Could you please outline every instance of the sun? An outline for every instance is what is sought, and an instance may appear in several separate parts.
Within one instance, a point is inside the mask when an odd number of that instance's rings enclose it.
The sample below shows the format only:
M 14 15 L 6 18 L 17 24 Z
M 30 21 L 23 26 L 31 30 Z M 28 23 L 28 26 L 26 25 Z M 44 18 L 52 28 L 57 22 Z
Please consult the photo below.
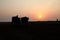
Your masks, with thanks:
M 38 18 L 41 19 L 42 19 L 42 15 L 39 15 Z
M 41 14 L 39 17 L 40 18 L 42 18 Z
M 44 20 L 45 19 L 45 15 L 42 13 L 37 13 L 39 14 L 35 14 L 35 19 L 38 20 Z

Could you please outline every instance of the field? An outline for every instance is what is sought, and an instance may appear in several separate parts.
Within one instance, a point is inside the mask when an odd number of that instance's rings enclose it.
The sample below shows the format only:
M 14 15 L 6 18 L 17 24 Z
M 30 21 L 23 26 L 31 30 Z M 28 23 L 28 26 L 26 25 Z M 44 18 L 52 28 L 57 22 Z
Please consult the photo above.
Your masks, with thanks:
M 13 24 L 10 22 L 0 22 L 0 40 L 51 40 L 60 39 L 60 22 L 56 21 L 42 21 L 44 22 L 40 21 L 42 22 L 36 21 L 38 22 L 33 22 L 25 23 L 17 24 Z

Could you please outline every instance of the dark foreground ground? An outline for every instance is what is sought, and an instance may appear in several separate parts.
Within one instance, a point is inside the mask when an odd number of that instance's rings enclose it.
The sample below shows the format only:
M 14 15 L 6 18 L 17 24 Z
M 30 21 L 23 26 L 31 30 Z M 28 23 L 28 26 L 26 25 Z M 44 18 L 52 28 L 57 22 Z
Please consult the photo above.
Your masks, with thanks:
M 11 24 L 11 22 L 1 22 L 0 25 L 0 40 L 55 40 L 60 39 L 60 22 L 55 22 L 49 21 L 51 22 L 30 22 L 26 24 L 25 23 L 17 24 L 13 24 L 15 25 Z

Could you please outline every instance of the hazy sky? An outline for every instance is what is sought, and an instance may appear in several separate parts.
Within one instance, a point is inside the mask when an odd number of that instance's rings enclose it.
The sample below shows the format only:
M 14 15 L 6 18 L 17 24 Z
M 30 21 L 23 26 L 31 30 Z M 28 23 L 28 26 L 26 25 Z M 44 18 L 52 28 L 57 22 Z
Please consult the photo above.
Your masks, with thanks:
M 0 0 L 0 22 L 5 21 L 11 21 L 11 17 L 16 15 L 20 15 L 18 16 L 21 17 L 25 16 L 29 17 L 31 21 L 35 20 L 39 21 L 40 20 L 44 21 L 42 20 L 46 21 L 44 20 L 56 20 L 58 18 L 60 21 L 60 0 Z

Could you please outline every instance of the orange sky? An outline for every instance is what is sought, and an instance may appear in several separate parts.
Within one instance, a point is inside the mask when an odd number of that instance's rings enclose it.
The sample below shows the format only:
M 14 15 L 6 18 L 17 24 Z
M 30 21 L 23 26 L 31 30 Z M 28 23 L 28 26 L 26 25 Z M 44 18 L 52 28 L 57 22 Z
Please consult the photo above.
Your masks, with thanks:
M 20 16 L 18 17 L 28 16 L 30 19 L 30 21 L 35 21 L 33 20 L 40 21 L 38 20 L 43 21 L 52 20 L 56 20 L 58 18 L 60 21 L 60 0 L 0 0 L 0 21 L 3 21 L 1 22 L 6 21 L 11 21 L 11 17 L 14 16 L 18 14 Z

